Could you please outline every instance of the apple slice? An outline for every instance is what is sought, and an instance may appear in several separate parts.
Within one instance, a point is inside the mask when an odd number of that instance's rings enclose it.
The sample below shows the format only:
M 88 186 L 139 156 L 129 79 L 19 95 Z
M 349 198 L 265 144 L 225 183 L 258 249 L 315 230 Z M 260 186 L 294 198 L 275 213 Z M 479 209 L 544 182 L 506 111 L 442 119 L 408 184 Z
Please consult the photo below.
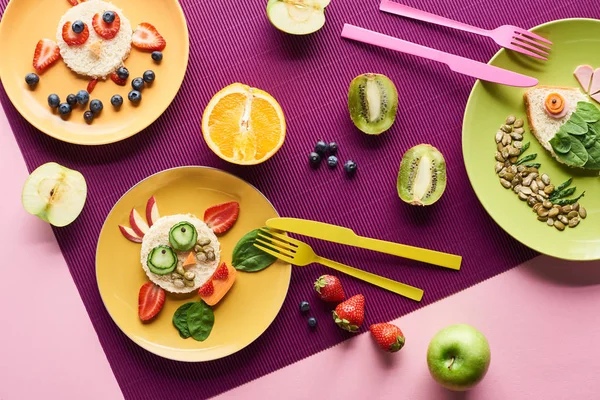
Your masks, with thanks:
M 85 179 L 81 173 L 52 162 L 40 166 L 29 176 L 24 185 L 22 193 L 22 204 L 27 212 L 57 227 L 63 227 L 73 222 L 80 214 L 84 206 L 87 196 L 87 185 Z
M 138 236 L 134 230 L 126 226 L 120 225 L 119 224 L 119 228 L 124 237 L 132 242 L 137 243 L 142 243 L 142 238 Z
M 148 226 L 151 227 L 160 217 L 157 206 L 155 197 L 153 195 L 148 201 L 146 207 L 146 218 Z
M 148 232 L 149 228 L 148 224 L 144 221 L 139 213 L 133 208 L 130 214 L 130 225 L 133 230 L 138 236 L 143 238 L 146 233 Z
M 323 27 L 325 23 L 324 9 L 330 2 L 330 0 L 269 0 L 267 7 L 267 14 L 270 21 L 276 28 L 284 32 L 295 35 L 304 35 L 314 33 Z

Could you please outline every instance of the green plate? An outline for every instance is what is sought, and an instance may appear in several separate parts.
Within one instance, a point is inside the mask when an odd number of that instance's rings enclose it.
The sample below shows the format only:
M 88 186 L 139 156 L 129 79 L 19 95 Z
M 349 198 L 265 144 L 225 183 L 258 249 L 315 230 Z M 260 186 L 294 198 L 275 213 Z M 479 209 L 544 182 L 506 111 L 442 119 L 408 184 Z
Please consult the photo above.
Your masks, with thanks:
M 600 177 L 595 173 L 566 167 L 554 160 L 529 131 L 527 122 L 524 141 L 531 141 L 531 146 L 526 154 L 538 153 L 537 162 L 541 163 L 541 172 L 548 174 L 557 185 L 572 176 L 578 193 L 585 189 L 586 195 L 580 202 L 588 210 L 588 217 L 575 228 L 561 232 L 537 220 L 535 215 L 525 202 L 519 200 L 513 192 L 502 187 L 494 170 L 495 133 L 508 115 L 513 114 L 527 121 L 523 99 L 524 89 L 509 87 L 478 81 L 474 86 L 466 107 L 463 125 L 463 152 L 466 169 L 473 188 L 483 206 L 496 223 L 517 240 L 536 251 L 559 258 L 571 260 L 600 260 Z M 539 78 L 539 85 L 580 87 L 572 73 L 578 65 L 588 64 L 597 69 L 600 65 L 600 21 L 588 19 L 569 19 L 551 22 L 537 27 L 532 30 L 553 42 L 550 60 L 544 62 L 511 51 L 501 50 L 491 59 L 490 64 Z

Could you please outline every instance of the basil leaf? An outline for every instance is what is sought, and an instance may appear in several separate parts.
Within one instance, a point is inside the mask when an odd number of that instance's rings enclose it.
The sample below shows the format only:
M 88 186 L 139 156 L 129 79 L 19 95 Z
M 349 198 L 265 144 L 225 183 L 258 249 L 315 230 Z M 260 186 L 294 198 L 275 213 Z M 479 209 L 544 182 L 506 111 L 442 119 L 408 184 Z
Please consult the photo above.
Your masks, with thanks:
M 275 262 L 276 258 L 268 254 L 253 246 L 253 245 L 257 238 L 259 230 L 257 229 L 246 234 L 236 245 L 233 251 L 232 264 L 237 270 L 248 272 L 257 272 L 266 268 Z
M 571 142 L 571 150 L 565 154 L 557 153 L 557 156 L 568 165 L 578 167 L 583 167 L 587 162 L 589 157 L 586 149 L 582 143 L 578 140 L 572 137 Z
M 187 319 L 187 315 L 188 309 L 193 305 L 197 303 L 193 302 L 190 302 L 184 304 L 177 309 L 173 316 L 173 324 L 178 331 L 181 337 L 185 339 L 191 336 L 188 326 Z
M 214 324 L 214 314 L 212 310 L 203 300 L 192 304 L 187 312 L 187 323 L 191 337 L 198 341 L 203 341 L 207 339 L 211 332 Z
M 562 127 L 549 142 L 556 153 L 567 154 L 571 149 L 571 137 L 564 131 Z
M 590 123 L 594 123 L 600 121 L 600 110 L 596 106 L 591 103 L 587 102 L 578 102 L 576 112 L 585 122 Z
M 600 170 L 600 142 L 596 141 L 591 146 L 587 148 L 588 157 L 588 161 L 586 163 L 584 167 L 587 169 Z

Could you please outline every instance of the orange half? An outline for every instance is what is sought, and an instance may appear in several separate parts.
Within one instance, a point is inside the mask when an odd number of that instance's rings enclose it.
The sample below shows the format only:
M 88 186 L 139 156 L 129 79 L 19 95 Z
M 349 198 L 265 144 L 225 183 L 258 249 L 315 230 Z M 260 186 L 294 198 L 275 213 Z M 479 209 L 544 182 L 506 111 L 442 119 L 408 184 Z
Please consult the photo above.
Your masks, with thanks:
M 205 109 L 202 120 L 202 132 L 206 142 L 213 152 L 223 159 L 234 164 L 251 165 L 262 163 L 274 155 L 282 147 L 286 133 L 286 124 L 283 111 L 277 101 L 269 94 L 261 90 L 239 83 L 234 83 L 218 92 L 211 100 Z

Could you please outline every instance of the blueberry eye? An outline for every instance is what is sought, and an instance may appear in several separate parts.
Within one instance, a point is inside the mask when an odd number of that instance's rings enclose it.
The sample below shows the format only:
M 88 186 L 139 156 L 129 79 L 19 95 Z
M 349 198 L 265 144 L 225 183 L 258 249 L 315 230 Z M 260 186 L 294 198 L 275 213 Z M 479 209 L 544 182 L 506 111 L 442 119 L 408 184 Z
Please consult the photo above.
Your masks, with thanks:
M 80 20 L 76 20 L 78 21 L 73 22 L 72 26 L 72 30 L 76 33 L 78 34 L 82 32 L 84 32 L 83 31 L 85 27 L 84 23 Z
M 115 13 L 112 11 L 107 11 L 105 12 L 104 12 L 102 17 L 104 22 L 105 22 L 108 24 L 110 24 L 114 22 L 115 18 Z

